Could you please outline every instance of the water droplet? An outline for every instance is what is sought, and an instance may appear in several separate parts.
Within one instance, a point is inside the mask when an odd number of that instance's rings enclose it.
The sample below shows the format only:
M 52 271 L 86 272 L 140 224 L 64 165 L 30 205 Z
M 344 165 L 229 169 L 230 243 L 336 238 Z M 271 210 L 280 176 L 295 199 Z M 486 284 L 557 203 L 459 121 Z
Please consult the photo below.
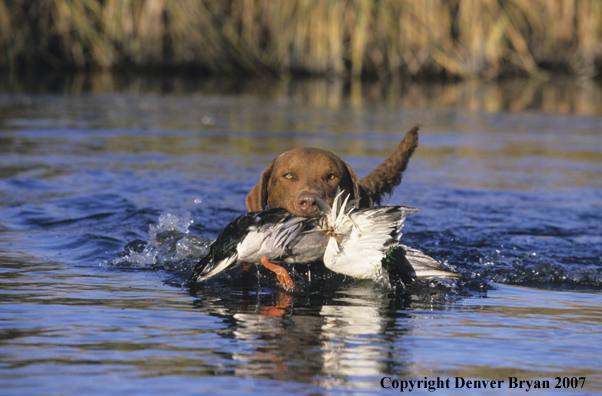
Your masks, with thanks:
M 207 125 L 211 125 L 215 124 L 215 120 L 213 117 L 207 116 L 203 116 L 201 119 L 202 124 Z

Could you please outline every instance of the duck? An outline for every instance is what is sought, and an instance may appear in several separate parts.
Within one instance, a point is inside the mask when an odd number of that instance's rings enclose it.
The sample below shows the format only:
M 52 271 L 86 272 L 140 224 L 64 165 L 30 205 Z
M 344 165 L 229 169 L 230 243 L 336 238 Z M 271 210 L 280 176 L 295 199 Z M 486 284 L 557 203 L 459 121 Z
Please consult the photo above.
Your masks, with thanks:
M 216 239 L 209 247 L 209 251 L 196 266 L 188 283 L 192 285 L 202 282 L 224 271 L 229 270 L 244 264 L 253 264 L 260 265 L 275 273 L 279 282 L 285 290 L 290 291 L 294 289 L 295 285 L 286 269 L 275 263 L 306 264 L 321 260 L 328 242 L 326 216 L 308 217 L 296 216 L 281 208 L 275 208 L 262 211 L 249 212 L 238 217 L 224 227 Z
M 326 235 L 330 236 L 323 258 L 324 265 L 332 271 L 358 279 L 368 279 L 389 287 L 399 283 L 402 287 L 416 279 L 437 277 L 448 278 L 458 278 L 457 274 L 451 271 L 431 257 L 417 249 L 401 244 L 401 229 L 406 218 L 420 210 L 416 208 L 397 205 L 387 205 L 358 209 L 347 203 L 348 196 L 343 202 L 337 197 L 330 208 L 323 200 L 315 200 L 327 219 L 330 228 Z
M 327 219 L 326 223 L 329 228 L 326 233 L 328 240 L 323 257 L 324 265 L 331 271 L 358 279 L 368 279 L 389 285 L 390 271 L 383 263 L 386 253 L 392 248 L 398 245 L 402 235 L 401 230 L 404 220 L 409 216 L 415 213 L 420 209 L 396 205 L 387 205 L 361 209 L 357 209 L 352 205 L 348 204 L 348 195 L 343 201 L 340 193 L 335 199 L 331 208 L 322 199 L 315 200 L 318 206 Z
M 228 224 L 209 247 L 209 251 L 197 264 L 189 281 L 190 286 L 201 283 L 218 274 L 244 264 L 260 265 L 275 273 L 278 280 L 285 290 L 292 291 L 295 285 L 285 268 L 277 264 L 306 264 L 322 261 L 330 271 L 357 279 L 368 279 L 390 286 L 394 283 L 407 283 L 418 277 L 449 276 L 451 272 L 436 261 L 418 250 L 399 244 L 404 220 L 420 209 L 397 205 L 387 205 L 356 209 L 356 200 L 350 200 L 348 195 L 343 199 L 343 192 L 338 192 L 331 207 L 323 199 L 315 198 L 321 213 L 313 218 L 296 216 L 281 208 L 245 213 Z M 393 260 L 384 260 L 389 251 L 397 247 L 402 248 L 402 255 Z

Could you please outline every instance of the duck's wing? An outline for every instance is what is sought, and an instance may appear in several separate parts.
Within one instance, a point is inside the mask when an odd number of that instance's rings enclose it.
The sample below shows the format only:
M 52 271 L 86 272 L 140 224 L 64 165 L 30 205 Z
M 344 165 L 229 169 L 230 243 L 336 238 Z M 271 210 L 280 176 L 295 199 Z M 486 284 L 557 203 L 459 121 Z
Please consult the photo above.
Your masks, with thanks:
M 347 216 L 348 220 L 336 228 L 338 247 L 335 242 L 328 245 L 324 259 L 324 264 L 333 271 L 357 278 L 364 279 L 378 279 L 383 275 L 382 260 L 389 248 L 397 244 L 401 236 L 400 229 L 405 218 L 418 210 L 418 209 L 401 206 L 386 205 L 353 211 Z
M 276 252 L 286 247 L 286 245 L 300 233 L 303 227 L 303 223 L 306 218 L 295 216 L 283 209 L 278 208 L 265 211 L 259 215 L 260 225 L 257 231 L 265 236 L 266 245 L 264 250 Z
M 218 274 L 226 269 L 231 266 L 236 261 L 238 256 L 236 253 L 233 255 L 222 260 L 217 262 L 213 260 L 213 253 L 211 250 L 207 255 L 202 258 L 197 264 L 189 281 L 189 284 L 193 284 L 204 281 Z
M 296 258 L 290 255 L 294 254 L 291 248 L 298 245 L 301 240 L 307 239 L 307 233 L 311 233 L 318 230 L 318 225 L 320 218 L 311 218 L 295 216 L 282 209 L 279 209 L 275 212 L 267 211 L 261 214 L 264 219 L 264 223 L 257 232 L 266 235 L 262 248 L 264 256 L 277 261 L 285 261 L 290 258 L 292 262 L 299 262 Z M 306 247 L 311 250 L 311 245 Z
M 418 211 L 418 209 L 404 206 L 386 205 L 355 211 L 349 214 L 350 220 L 353 224 L 349 238 L 348 244 L 352 246 L 355 245 L 364 250 L 376 252 L 385 252 L 388 248 L 397 244 L 401 237 L 401 228 L 406 217 Z
M 419 250 L 403 245 L 399 245 L 405 252 L 405 257 L 413 269 L 412 277 L 417 278 L 439 277 L 448 278 L 457 278 L 461 275 L 451 271 L 442 264 Z
M 410 207 L 391 205 L 386 205 L 353 211 L 349 215 L 350 220 L 354 223 L 354 233 L 374 238 L 376 240 L 382 240 L 387 234 L 398 241 L 401 236 L 400 229 L 406 217 L 418 211 L 419 209 Z
M 387 242 L 392 246 L 397 245 L 402 234 L 400 230 L 406 217 L 418 211 L 416 208 L 400 206 L 382 206 L 364 210 L 368 213 L 360 211 L 350 214 L 350 217 L 356 221 L 361 229 L 362 224 L 368 234 L 373 236 L 374 242 L 378 244 L 378 240 L 384 240 L 384 234 L 387 230 L 385 226 L 379 233 L 380 224 L 388 224 L 392 239 Z M 431 257 L 416 249 L 403 245 L 399 245 L 405 252 L 405 258 L 411 267 L 410 271 L 413 278 L 440 277 L 451 278 L 455 278 L 459 276 Z M 394 232 L 391 229 L 396 222 L 398 231 Z

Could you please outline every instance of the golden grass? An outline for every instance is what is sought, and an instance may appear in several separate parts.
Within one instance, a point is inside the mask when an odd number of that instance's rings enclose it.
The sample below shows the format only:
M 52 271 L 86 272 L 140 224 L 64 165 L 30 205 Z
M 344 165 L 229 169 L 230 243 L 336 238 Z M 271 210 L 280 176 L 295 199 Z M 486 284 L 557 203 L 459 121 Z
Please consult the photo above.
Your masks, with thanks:
M 368 74 L 386 78 L 402 74 L 424 77 L 435 75 L 467 78 L 478 77 L 489 79 L 514 73 L 540 75 L 542 67 L 561 68 L 581 77 L 591 77 L 599 73 L 602 63 L 602 0 L 247 0 L 0 0 L 0 69 L 12 69 L 41 63 L 55 67 L 107 69 L 117 67 L 198 69 L 218 73 L 276 74 L 299 73 L 322 75 L 326 74 L 360 76 Z

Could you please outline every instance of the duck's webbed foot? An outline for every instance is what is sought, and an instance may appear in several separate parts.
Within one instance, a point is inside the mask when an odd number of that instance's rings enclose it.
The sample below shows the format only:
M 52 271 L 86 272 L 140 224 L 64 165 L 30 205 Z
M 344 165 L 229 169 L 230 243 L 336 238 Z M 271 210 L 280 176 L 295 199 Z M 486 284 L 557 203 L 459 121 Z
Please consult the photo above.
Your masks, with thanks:
M 273 272 L 277 274 L 277 278 L 285 290 L 290 291 L 294 289 L 295 285 L 285 268 L 270 262 L 267 257 L 263 256 L 260 260 L 261 263 L 264 267 Z

